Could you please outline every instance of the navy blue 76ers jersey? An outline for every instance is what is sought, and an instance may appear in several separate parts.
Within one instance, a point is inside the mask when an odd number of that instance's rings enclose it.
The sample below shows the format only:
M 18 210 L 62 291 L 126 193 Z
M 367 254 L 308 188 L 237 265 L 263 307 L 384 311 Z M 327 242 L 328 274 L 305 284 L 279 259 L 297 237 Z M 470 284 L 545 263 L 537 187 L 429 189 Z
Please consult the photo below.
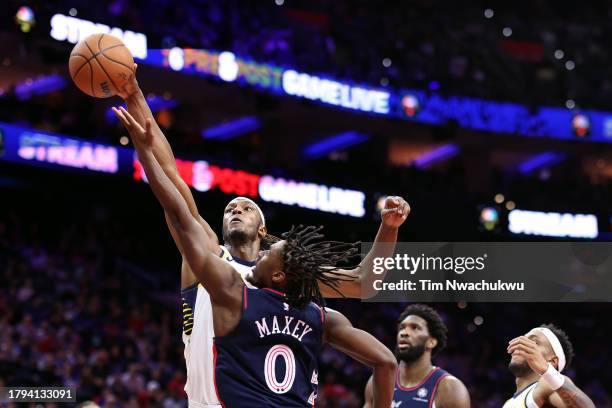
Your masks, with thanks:
M 398 368 L 395 388 L 392 405 L 392 408 L 435 408 L 435 395 L 440 382 L 443 378 L 449 375 L 446 371 L 438 367 L 434 367 L 427 377 L 419 384 L 413 387 L 408 388 L 401 385 L 400 380 L 400 372 Z
M 281 293 L 268 289 L 253 289 L 245 287 L 243 294 L 243 313 L 238 325 L 229 335 L 215 338 L 215 380 L 219 398 L 225 408 L 256 407 L 279 408 L 293 408 L 314 407 L 317 392 L 317 360 L 322 346 L 324 317 L 323 309 L 312 303 L 302 309 L 289 307 Z

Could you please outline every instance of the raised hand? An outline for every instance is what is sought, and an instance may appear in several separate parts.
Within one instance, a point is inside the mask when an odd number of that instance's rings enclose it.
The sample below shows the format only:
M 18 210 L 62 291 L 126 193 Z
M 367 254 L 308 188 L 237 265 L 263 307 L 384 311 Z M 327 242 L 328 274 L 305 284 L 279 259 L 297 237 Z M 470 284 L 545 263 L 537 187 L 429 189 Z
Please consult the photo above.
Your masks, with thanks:
M 548 366 L 548 362 L 544 357 L 542 353 L 539 349 L 535 341 L 532 340 L 525 336 L 520 336 L 510 341 L 509 345 L 507 349 L 508 353 L 512 355 L 517 355 L 523 357 L 534 372 L 541 375 L 547 371 Z
M 396 228 L 400 226 L 404 223 L 411 211 L 410 205 L 401 197 L 397 196 L 390 196 L 386 198 L 384 207 L 381 212 L 383 224 L 387 226 Z
M 147 117 L 144 129 L 125 108 L 121 107 L 118 108 L 112 107 L 112 110 L 124 126 L 128 131 L 131 137 L 136 143 L 140 143 L 147 147 L 151 147 L 153 142 L 152 125 L 151 119 Z
M 135 63 L 133 67 L 133 71 L 124 85 L 119 89 L 118 96 L 125 100 L 127 99 L 139 90 L 138 81 L 137 83 L 136 76 L 137 64 Z

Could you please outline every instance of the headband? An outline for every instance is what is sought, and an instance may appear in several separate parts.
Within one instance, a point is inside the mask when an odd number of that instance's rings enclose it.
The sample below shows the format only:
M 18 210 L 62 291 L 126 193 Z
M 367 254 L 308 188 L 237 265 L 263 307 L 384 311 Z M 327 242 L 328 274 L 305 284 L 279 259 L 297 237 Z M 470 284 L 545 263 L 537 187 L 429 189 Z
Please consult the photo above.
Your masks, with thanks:
M 262 224 L 264 226 L 266 225 L 265 218 L 263 213 L 260 207 L 252 200 L 246 197 L 239 196 L 230 201 L 230 203 L 235 202 L 233 201 L 241 200 L 246 201 L 253 205 L 257 210 L 261 218 Z
M 558 359 L 558 371 L 562 372 L 565 367 L 566 363 L 566 359 L 564 351 L 562 346 L 558 338 L 550 329 L 543 327 L 538 327 L 531 330 L 526 336 L 532 335 L 537 331 L 541 333 L 546 337 L 550 344 L 554 352 Z

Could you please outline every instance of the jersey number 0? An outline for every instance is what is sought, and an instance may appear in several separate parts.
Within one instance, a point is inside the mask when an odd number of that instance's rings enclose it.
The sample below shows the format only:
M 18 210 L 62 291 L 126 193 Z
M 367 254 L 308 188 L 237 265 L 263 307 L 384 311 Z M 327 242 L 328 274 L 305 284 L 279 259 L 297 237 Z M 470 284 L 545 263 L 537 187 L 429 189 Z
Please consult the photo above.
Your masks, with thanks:
M 270 390 L 277 394 L 283 394 L 289 391 L 294 383 L 296 371 L 295 357 L 292 350 L 287 345 L 275 345 L 267 353 L 264 366 L 266 383 Z M 276 361 L 280 357 L 284 358 L 285 365 L 285 373 L 284 378 L 280 381 L 278 381 L 276 373 Z

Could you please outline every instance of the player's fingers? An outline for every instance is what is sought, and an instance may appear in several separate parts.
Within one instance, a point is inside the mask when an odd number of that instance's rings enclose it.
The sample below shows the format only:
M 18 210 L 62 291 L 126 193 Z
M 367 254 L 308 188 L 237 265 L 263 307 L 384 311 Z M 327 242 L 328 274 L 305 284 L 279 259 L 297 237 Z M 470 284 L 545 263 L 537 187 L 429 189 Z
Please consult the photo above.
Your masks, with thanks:
M 403 199 L 402 208 L 402 212 L 407 215 L 408 214 L 410 213 L 411 209 L 409 204 L 404 200 Z
M 139 124 L 127 110 L 122 106 L 119 107 L 121 108 L 119 108 L 132 126 L 136 126 L 142 130 L 142 128 Z
M 396 196 L 388 196 L 385 201 L 385 207 L 397 207 L 399 203 L 398 202 L 398 197 Z
M 530 356 L 535 354 L 535 349 L 532 348 L 523 344 L 518 344 L 514 346 L 510 348 L 509 347 L 509 352 L 512 353 L 515 351 L 520 351 L 525 354 Z
M 386 215 L 390 213 L 397 213 L 399 211 L 397 206 L 393 208 L 385 208 L 381 210 L 381 214 L 384 215 Z
M 119 107 L 119 108 L 123 114 L 127 119 L 130 123 L 134 123 L 135 121 L 130 113 L 122 106 Z
M 511 340 L 509 344 L 511 344 L 523 341 L 533 341 L 524 336 L 520 336 L 518 337 L 517 337 L 512 340 Z
M 146 130 L 146 134 L 149 138 L 152 134 L 151 131 L 152 127 L 152 123 L 151 118 L 147 118 L 146 121 L 145 126 Z
M 118 118 L 123 125 L 127 128 L 131 127 L 129 123 L 123 114 L 120 110 L 114 107 L 112 107 L 112 109 L 114 113 Z
M 537 347 L 537 344 L 532 340 L 526 337 L 522 336 L 515 341 L 515 343 L 522 344 L 529 347 L 533 348 Z
M 138 64 L 136 63 L 134 63 L 133 70 L 133 74 L 135 75 L 137 70 Z

